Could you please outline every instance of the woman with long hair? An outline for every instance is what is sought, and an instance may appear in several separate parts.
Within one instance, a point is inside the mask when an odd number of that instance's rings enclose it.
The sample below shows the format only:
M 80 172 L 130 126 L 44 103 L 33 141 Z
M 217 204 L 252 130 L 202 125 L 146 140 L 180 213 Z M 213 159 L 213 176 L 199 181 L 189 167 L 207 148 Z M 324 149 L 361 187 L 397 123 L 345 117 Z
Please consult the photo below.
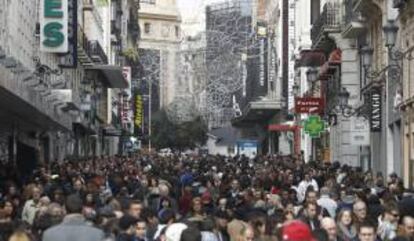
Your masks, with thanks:
M 349 209 L 344 208 L 339 212 L 337 216 L 338 236 L 342 238 L 345 241 L 354 241 L 358 239 L 357 232 L 355 225 L 353 224 L 353 220 L 352 211 Z

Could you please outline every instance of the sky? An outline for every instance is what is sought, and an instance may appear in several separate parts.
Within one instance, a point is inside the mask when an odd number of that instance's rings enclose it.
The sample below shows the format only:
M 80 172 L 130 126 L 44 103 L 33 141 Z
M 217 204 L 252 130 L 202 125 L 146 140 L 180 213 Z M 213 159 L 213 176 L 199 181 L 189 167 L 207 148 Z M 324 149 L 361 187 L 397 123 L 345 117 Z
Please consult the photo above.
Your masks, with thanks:
M 195 35 L 199 31 L 203 31 L 204 22 L 204 18 L 203 18 L 206 5 L 212 3 L 226 1 L 224 0 L 177 0 L 177 5 L 181 13 L 182 21 L 183 22 L 182 29 L 186 35 Z

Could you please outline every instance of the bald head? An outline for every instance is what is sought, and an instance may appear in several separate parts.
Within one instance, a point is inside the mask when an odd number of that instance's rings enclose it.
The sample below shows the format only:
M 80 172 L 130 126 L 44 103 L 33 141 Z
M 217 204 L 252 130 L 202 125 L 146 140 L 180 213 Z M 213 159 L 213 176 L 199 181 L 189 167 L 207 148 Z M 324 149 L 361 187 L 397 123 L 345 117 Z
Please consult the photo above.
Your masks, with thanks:
M 413 237 L 414 235 L 414 218 L 410 216 L 404 216 L 403 221 L 402 219 L 403 229 L 404 231 L 406 236 L 411 237 Z
M 326 217 L 321 220 L 321 225 L 323 229 L 325 229 L 328 234 L 329 240 L 330 241 L 336 241 L 337 239 L 337 228 L 335 220 L 329 217 Z
M 169 194 L 169 187 L 165 184 L 159 184 L 159 192 L 160 196 L 167 197 Z
M 367 207 L 365 203 L 366 202 L 361 201 L 357 201 L 353 206 L 353 211 L 358 220 L 359 221 L 364 221 L 367 215 Z

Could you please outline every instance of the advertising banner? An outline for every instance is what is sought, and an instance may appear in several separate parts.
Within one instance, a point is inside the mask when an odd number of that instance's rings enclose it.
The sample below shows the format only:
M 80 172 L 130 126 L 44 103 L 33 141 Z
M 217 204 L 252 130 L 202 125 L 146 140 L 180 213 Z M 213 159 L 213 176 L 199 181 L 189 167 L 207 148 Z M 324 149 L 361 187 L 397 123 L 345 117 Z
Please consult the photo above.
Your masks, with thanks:
M 143 123 L 143 105 L 142 96 L 140 95 L 136 95 L 135 98 L 135 111 L 134 122 L 135 128 L 141 128 Z

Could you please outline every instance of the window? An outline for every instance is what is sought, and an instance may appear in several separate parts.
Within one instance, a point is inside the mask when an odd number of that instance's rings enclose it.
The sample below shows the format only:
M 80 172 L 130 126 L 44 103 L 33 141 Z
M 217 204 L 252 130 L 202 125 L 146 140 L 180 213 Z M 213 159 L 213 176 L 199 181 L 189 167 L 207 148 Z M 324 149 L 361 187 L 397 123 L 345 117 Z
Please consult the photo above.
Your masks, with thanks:
M 140 3 L 149 4 L 155 4 L 155 0 L 141 0 Z
M 144 26 L 144 31 L 146 34 L 150 34 L 151 30 L 151 24 L 149 23 L 145 23 Z

